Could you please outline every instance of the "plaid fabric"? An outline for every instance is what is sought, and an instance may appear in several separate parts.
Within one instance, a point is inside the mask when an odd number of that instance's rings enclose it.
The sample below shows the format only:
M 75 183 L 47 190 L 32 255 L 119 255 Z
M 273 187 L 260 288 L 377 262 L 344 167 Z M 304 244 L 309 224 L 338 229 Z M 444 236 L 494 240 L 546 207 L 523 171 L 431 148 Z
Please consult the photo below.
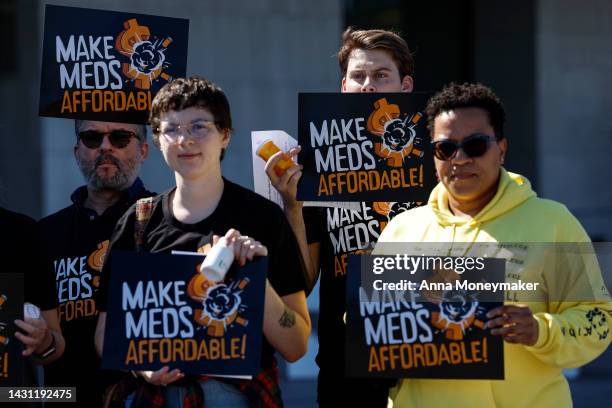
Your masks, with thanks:
M 279 383 L 279 370 L 274 360 L 272 368 L 261 372 L 251 380 L 243 380 L 216 378 L 216 380 L 225 382 L 238 388 L 248 399 L 250 408 L 284 408 Z M 133 393 L 132 408 L 163 408 L 166 401 L 164 393 L 164 387 L 150 384 L 140 378 L 136 385 L 132 382 L 132 386 L 122 387 L 124 393 L 119 399 L 123 400 L 129 395 Z M 198 381 L 205 381 L 213 377 L 202 376 L 200 377 L 187 377 L 172 384 L 174 385 L 184 387 L 186 391 L 182 407 L 187 408 L 205 408 L 205 399 Z M 133 381 L 127 377 L 126 381 Z
M 279 374 L 275 359 L 273 365 L 271 369 L 260 372 L 257 376 L 250 380 L 237 381 L 233 380 L 229 382 L 237 386 L 249 401 L 251 408 L 283 408 L 284 406 L 279 385 Z
M 150 384 L 140 377 L 136 378 L 127 372 L 120 382 L 109 387 L 105 394 L 103 408 L 123 408 L 128 397 L 133 396 L 131 406 L 135 408 L 160 408 L 164 407 L 166 400 L 164 393 L 164 387 Z M 196 380 L 183 379 L 172 384 L 174 385 L 184 387 L 186 391 L 182 406 L 186 408 L 195 408 L 204 407 L 204 399 L 201 387 Z
M 144 382 L 135 390 L 131 406 L 134 408 L 164 408 L 166 400 L 164 393 L 164 387 L 151 384 Z M 186 392 L 183 401 L 182 407 L 187 408 L 196 408 L 205 407 L 202 390 L 197 381 L 185 379 L 172 384 L 186 388 Z

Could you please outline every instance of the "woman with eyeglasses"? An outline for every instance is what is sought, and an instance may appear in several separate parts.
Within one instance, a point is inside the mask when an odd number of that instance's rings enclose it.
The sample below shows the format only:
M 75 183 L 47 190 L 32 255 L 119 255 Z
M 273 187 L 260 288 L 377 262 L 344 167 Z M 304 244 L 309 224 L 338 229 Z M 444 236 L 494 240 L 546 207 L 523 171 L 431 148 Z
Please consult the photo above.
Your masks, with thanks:
M 154 393 L 137 393 L 128 399 L 136 406 L 146 406 L 154 400 L 157 406 L 176 406 L 237 407 L 277 407 L 282 405 L 274 354 L 277 350 L 287 361 L 295 361 L 305 354 L 311 326 L 305 298 L 305 271 L 296 239 L 280 208 L 264 198 L 229 181 L 222 176 L 221 161 L 230 141 L 232 125 L 229 103 L 223 91 L 210 81 L 200 78 L 178 78 L 164 86 L 153 100 L 150 117 L 154 144 L 159 147 L 168 166 L 175 174 L 176 186 L 153 199 L 152 209 L 142 242 L 141 250 L 168 253 L 172 250 L 192 251 L 203 250 L 223 235 L 233 248 L 236 261 L 243 265 L 256 256 L 268 256 L 268 272 L 265 293 L 263 328 L 264 339 L 261 354 L 261 372 L 251 380 L 237 381 L 189 377 L 170 366 L 154 372 L 139 373 L 153 387 Z M 134 250 L 135 207 L 132 207 L 117 224 L 109 249 L 110 258 L 113 250 Z M 101 311 L 96 334 L 96 343 L 101 354 L 106 314 L 108 281 L 112 272 L 109 258 L 103 268 L 103 278 L 97 304 Z
M 439 243 L 432 251 L 442 251 L 463 247 L 472 256 L 488 256 L 479 252 L 479 247 L 498 248 L 497 256 L 506 258 L 506 282 L 538 282 L 537 291 L 506 293 L 506 304 L 487 312 L 484 330 L 503 338 L 505 374 L 505 380 L 447 380 L 403 379 L 391 392 L 395 406 L 408 407 L 452 406 L 457 407 L 571 407 L 572 403 L 569 387 L 562 373 L 563 368 L 580 366 L 595 358 L 606 349 L 611 339 L 609 322 L 612 307 L 587 234 L 574 216 L 560 203 L 538 198 L 526 177 L 506 171 L 502 166 L 508 150 L 508 143 L 503 131 L 505 113 L 501 101 L 489 88 L 479 84 L 451 84 L 431 98 L 426 109 L 434 152 L 435 165 L 440 182 L 433 190 L 426 206 L 404 212 L 393 219 L 378 239 L 377 252 L 387 253 L 384 243 Z M 560 250 L 565 243 L 577 243 L 575 257 Z M 469 273 L 461 276 L 469 280 Z

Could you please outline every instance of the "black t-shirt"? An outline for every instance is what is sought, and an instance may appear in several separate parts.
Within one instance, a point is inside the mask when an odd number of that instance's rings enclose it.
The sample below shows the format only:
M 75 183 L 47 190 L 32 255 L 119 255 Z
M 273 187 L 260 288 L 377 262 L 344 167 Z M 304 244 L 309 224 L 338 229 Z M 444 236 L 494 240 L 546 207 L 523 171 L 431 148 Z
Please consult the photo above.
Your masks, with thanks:
M 66 343 L 66 350 L 61 358 L 45 366 L 45 386 L 76 386 L 78 406 L 100 406 L 102 393 L 105 387 L 119 378 L 115 373 L 104 372 L 99 369 L 100 363 L 93 341 L 98 314 L 98 310 L 94 297 L 100 283 L 100 273 L 111 235 L 117 221 L 137 199 L 155 195 L 145 189 L 141 181 L 137 179 L 131 187 L 122 193 L 120 200 L 99 216 L 94 211 L 83 206 L 87 195 L 87 187 L 80 187 L 72 195 L 73 204 L 39 221 L 39 227 L 46 263 L 46 270 L 51 272 L 54 282 L 53 293 L 58 304 L 60 323 Z
M 235 228 L 243 235 L 248 235 L 261 242 L 268 250 L 268 280 L 277 293 L 281 296 L 297 293 L 306 289 L 304 265 L 296 238 L 281 209 L 274 203 L 246 189 L 224 179 L 224 189 L 220 202 L 210 216 L 199 222 L 192 224 L 183 223 L 174 218 L 172 211 L 171 200 L 173 189 L 154 198 L 152 213 L 145 230 L 141 250 L 168 253 L 173 250 L 186 251 L 195 251 L 212 243 L 213 234 L 223 236 L 231 228 Z M 112 272 L 111 261 L 113 250 L 134 250 L 135 205 L 120 220 L 111 240 L 109 257 L 104 266 L 101 285 L 97 299 L 99 310 L 106 311 L 108 283 Z M 261 367 L 266 369 L 271 368 L 274 350 L 264 336 Z
M 24 215 L 0 208 L 0 230 L 2 234 L 1 242 L 2 266 L 0 270 L 0 282 L 4 273 L 22 273 L 24 277 L 24 300 L 36 305 L 42 310 L 51 310 L 58 306 L 54 293 L 55 284 L 52 275 L 41 273 L 41 261 L 36 222 L 32 219 Z M 29 359 L 25 359 L 24 364 L 23 378 L 16 382 L 24 381 L 18 385 L 28 386 L 35 386 L 37 382 L 35 364 Z M 21 342 L 15 338 L 11 338 L 9 348 Z M 42 404 L 23 404 L 23 406 L 38 406 Z M 7 405 L 8 406 L 17 406 L 21 404 Z
M 0 231 L 2 231 L 2 265 L 0 272 L 9 273 L 24 273 L 24 301 L 35 304 L 42 310 L 50 310 L 57 307 L 57 301 L 54 295 L 53 290 L 55 283 L 52 275 L 48 273 L 41 273 L 42 263 L 41 250 L 36 223 L 33 219 L 24 215 L 0 208 Z
M 336 397 L 341 381 L 349 392 L 363 394 L 362 399 L 372 392 L 364 382 L 352 382 L 345 379 L 345 325 L 343 318 L 346 308 L 346 274 L 349 254 L 367 252 L 372 244 L 376 242 L 380 233 L 394 216 L 414 206 L 416 203 L 382 202 L 360 202 L 358 210 L 337 208 L 305 207 L 303 212 L 307 233 L 308 244 L 320 243 L 320 292 L 318 329 L 319 349 L 316 361 L 320 368 L 319 395 L 320 401 Z M 330 383 L 327 388 L 322 382 Z

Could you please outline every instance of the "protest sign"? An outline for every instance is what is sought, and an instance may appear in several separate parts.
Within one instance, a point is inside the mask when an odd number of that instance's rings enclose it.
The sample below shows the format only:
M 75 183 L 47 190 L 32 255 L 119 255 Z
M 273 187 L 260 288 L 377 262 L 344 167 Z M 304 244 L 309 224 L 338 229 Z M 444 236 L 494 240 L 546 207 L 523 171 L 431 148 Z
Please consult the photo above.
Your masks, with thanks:
M 0 386 L 24 386 L 24 358 L 22 355 L 23 345 L 14 335 L 16 328 L 14 321 L 16 319 L 23 319 L 24 301 L 24 287 L 23 274 L 19 273 L 2 273 L 0 281 Z
M 365 201 L 424 202 L 435 184 L 435 173 L 424 113 L 427 95 L 403 93 L 375 94 L 362 93 L 299 93 L 298 141 L 302 148 L 298 161 L 304 166 L 303 175 L 298 188 L 298 199 L 317 201 Z
M 180 255 L 116 252 L 113 256 L 113 273 L 110 280 L 108 310 L 102 367 L 106 369 L 157 370 L 167 365 L 187 373 L 250 377 L 260 372 L 260 358 L 262 342 L 263 307 L 267 262 L 267 258 L 258 258 L 240 268 L 232 266 L 225 281 L 216 283 L 207 280 L 199 270 L 203 255 Z
M 50 5 L 46 4 L 39 109 L 39 115 L 44 116 L 146 124 L 152 99 L 161 87 L 173 78 L 186 76 L 186 68 L 189 20 L 148 15 Z
M 504 259 L 478 258 L 474 265 L 478 266 L 462 273 L 458 279 L 449 279 L 450 264 L 459 265 L 462 258 L 452 257 L 411 257 L 422 263 L 416 268 L 395 268 L 377 272 L 375 260 L 376 256 L 352 255 L 349 260 L 347 291 L 346 374 L 351 377 L 365 377 L 463 379 L 504 379 L 503 339 L 499 336 L 492 336 L 485 326 L 487 312 L 503 304 L 504 291 L 484 293 L 474 289 L 474 284 L 483 285 L 504 282 Z

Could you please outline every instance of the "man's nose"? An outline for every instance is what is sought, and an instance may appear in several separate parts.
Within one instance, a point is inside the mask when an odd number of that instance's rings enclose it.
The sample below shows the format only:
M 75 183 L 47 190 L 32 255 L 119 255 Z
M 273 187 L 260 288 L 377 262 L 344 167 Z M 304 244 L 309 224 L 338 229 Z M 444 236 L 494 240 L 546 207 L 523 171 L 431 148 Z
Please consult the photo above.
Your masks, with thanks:
M 110 150 L 114 147 L 110 141 L 109 136 L 108 134 L 105 134 L 102 140 L 101 144 L 99 148 L 102 150 Z
M 366 79 L 365 79 L 361 89 L 361 92 L 376 92 L 376 88 L 370 76 L 367 76 Z

